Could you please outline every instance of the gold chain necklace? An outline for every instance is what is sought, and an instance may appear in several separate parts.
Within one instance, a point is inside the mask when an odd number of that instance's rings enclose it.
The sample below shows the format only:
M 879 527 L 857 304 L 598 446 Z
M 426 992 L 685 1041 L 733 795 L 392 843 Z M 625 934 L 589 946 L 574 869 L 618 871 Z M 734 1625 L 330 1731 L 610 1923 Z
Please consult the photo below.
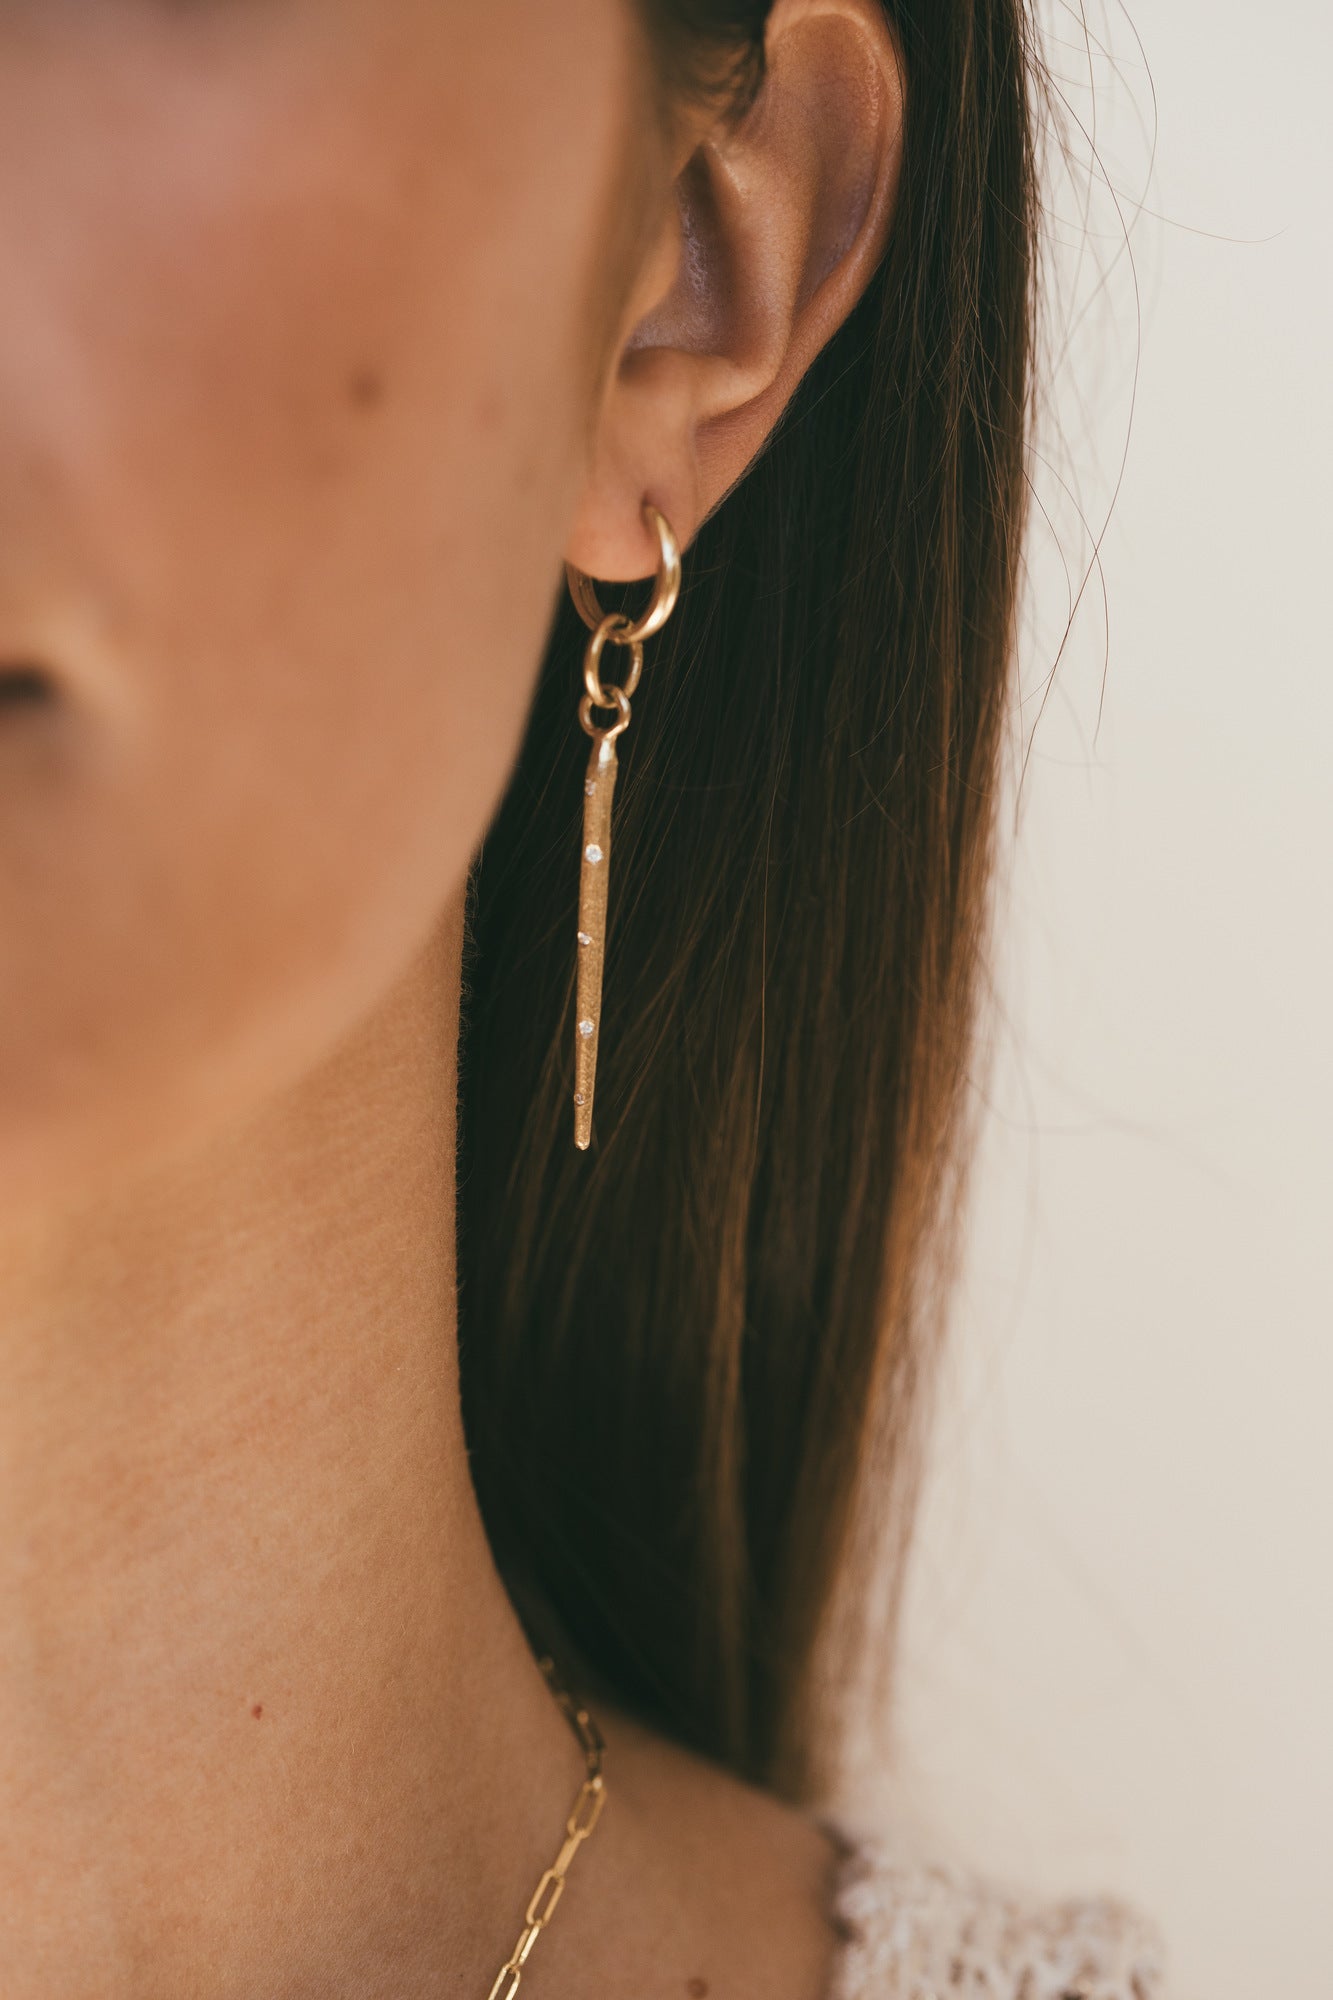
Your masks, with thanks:
M 553 1659 L 545 1655 L 538 1662 L 552 1695 L 570 1723 L 584 1756 L 587 1772 L 567 1819 L 565 1838 L 554 1862 L 544 1872 L 528 1904 L 523 1928 L 515 1947 L 496 1977 L 487 2000 L 515 2000 L 526 1964 L 542 1931 L 549 1923 L 564 1890 L 566 1874 L 582 1844 L 596 1827 L 606 1796 L 601 1764 L 605 1745 L 600 1732 L 586 1708 L 577 1703 L 557 1679 Z

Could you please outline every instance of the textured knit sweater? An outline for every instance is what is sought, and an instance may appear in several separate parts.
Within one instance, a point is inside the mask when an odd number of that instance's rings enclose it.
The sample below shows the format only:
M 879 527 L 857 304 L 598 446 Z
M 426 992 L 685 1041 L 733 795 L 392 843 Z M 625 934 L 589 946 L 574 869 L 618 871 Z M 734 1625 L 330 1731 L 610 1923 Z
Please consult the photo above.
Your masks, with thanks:
M 957 1868 L 911 1858 L 879 1836 L 857 1836 L 827 1817 L 822 1823 L 839 1850 L 831 1913 L 839 1935 L 834 1976 L 826 2000 L 1164 2000 L 1161 1943 L 1154 1928 L 1130 1908 L 1106 1898 L 1041 1903 Z

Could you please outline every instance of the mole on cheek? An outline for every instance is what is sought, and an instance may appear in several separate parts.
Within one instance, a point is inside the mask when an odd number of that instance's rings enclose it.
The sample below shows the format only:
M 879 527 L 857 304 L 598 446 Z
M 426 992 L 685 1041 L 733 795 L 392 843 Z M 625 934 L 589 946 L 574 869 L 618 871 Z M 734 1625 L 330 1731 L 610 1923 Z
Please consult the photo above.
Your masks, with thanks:
M 688 1981 L 686 1989 L 692 2000 L 706 2000 L 710 1989 L 707 1981 L 703 1977 L 695 1976 Z
M 367 365 L 359 368 L 352 374 L 348 386 L 349 401 L 358 409 L 367 410 L 378 407 L 384 399 L 385 385 L 382 375 L 374 368 Z
M 263 1714 L 263 1703 L 254 1705 L 251 1711 L 253 1718 L 257 1720 L 261 1718 Z

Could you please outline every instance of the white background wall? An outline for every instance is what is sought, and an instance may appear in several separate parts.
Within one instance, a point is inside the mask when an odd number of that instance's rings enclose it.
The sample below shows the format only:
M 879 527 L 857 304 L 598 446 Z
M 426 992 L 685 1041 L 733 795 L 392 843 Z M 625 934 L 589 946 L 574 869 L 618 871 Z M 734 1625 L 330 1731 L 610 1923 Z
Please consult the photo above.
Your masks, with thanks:
M 1148 71 L 1120 14 L 1090 20 L 1119 60 L 1085 52 L 1079 20 L 1053 14 L 1051 57 L 1075 113 L 1096 131 L 1132 242 L 1143 323 L 1125 476 L 1102 542 L 1105 598 L 1094 575 L 1037 723 L 1067 599 L 1050 535 L 1034 543 L 1035 614 L 1024 641 L 1023 782 L 1000 973 L 1004 1000 L 966 1274 L 908 1625 L 898 1800 L 963 1857 L 1052 1889 L 1112 1886 L 1153 1909 L 1171 1937 L 1178 2000 L 1324 2000 L 1333 1997 L 1333 636 L 1333 146 L 1333 14 L 1314 0 L 1135 0 Z M 1074 131 L 1080 174 L 1051 183 L 1072 345 L 1056 380 L 1067 457 L 1050 445 L 1038 483 L 1078 582 L 1090 550 L 1059 484 L 1071 478 L 1093 530 L 1105 521 L 1124 446 L 1136 357 L 1135 290 L 1113 201 Z M 1158 151 L 1146 186 L 1153 107 Z

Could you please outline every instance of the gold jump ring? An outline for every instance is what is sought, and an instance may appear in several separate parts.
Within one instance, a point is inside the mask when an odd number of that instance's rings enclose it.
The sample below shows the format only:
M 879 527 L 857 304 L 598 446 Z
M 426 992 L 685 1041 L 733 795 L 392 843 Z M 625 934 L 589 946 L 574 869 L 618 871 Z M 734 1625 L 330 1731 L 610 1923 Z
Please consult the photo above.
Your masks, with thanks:
M 608 692 L 609 699 L 606 703 L 595 704 L 591 695 L 585 694 L 580 702 L 578 712 L 579 720 L 586 733 L 593 738 L 612 740 L 627 728 L 631 717 L 631 705 L 622 688 L 613 686 Z M 603 728 L 594 723 L 591 718 L 593 705 L 616 706 L 619 711 L 618 720 Z
M 626 634 L 628 622 L 618 614 L 606 614 L 592 634 L 585 650 L 583 670 L 585 687 L 594 705 L 609 707 L 615 704 L 615 693 L 602 684 L 598 670 L 602 651 L 607 641 L 627 646 L 631 656 L 629 669 L 622 690 L 626 696 L 634 694 L 642 670 L 644 655 L 642 641 L 628 641 Z

